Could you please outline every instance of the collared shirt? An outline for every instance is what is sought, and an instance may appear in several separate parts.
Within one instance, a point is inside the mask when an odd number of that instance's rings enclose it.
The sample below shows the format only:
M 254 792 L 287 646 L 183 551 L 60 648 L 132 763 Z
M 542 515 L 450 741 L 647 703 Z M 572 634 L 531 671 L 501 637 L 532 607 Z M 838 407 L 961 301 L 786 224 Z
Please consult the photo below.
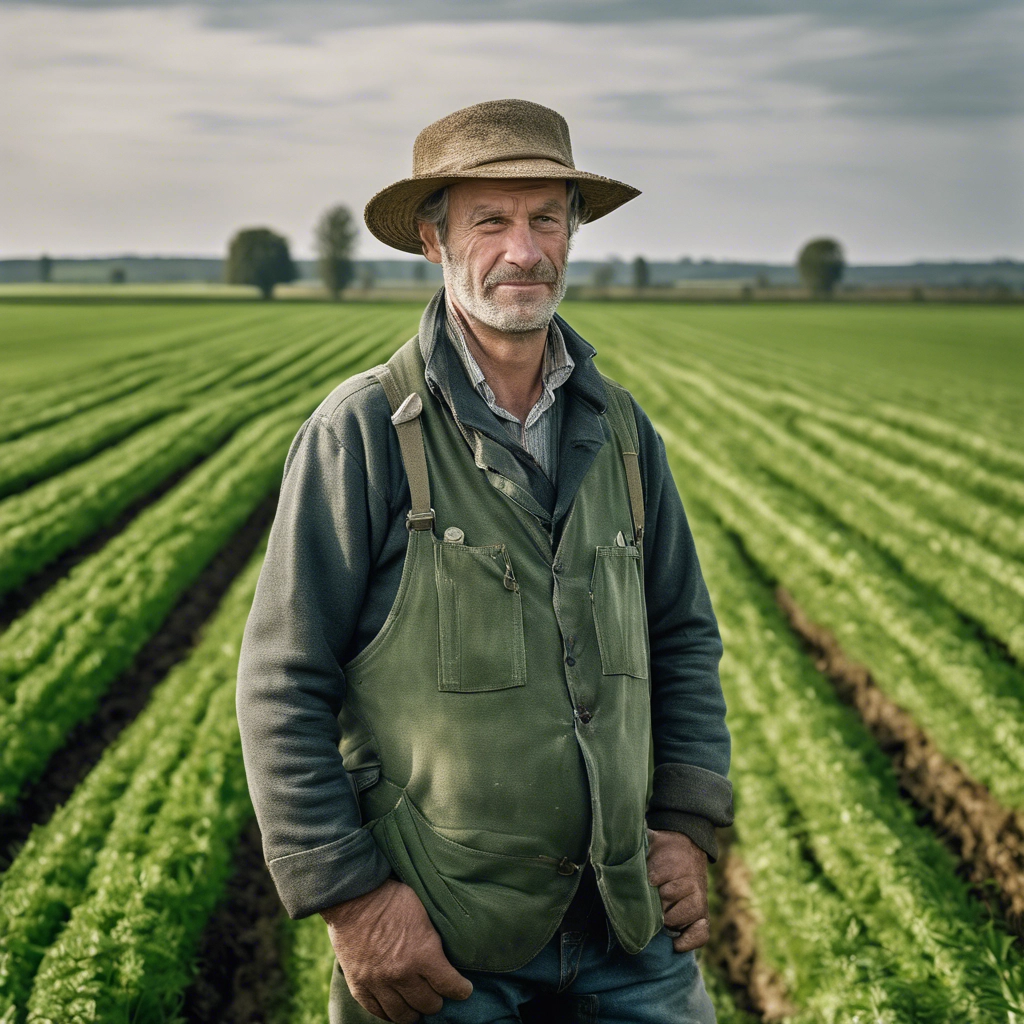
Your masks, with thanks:
M 568 351 L 561 331 L 554 320 L 550 321 L 542 366 L 542 390 L 539 398 L 523 422 L 499 404 L 481 369 L 469 349 L 466 339 L 466 326 L 462 318 L 450 302 L 446 302 L 447 315 L 446 320 L 448 335 L 459 356 L 470 382 L 505 428 L 538 463 L 551 482 L 556 480 L 561 411 L 560 404 L 556 402 L 556 390 L 567 381 L 575 365 Z

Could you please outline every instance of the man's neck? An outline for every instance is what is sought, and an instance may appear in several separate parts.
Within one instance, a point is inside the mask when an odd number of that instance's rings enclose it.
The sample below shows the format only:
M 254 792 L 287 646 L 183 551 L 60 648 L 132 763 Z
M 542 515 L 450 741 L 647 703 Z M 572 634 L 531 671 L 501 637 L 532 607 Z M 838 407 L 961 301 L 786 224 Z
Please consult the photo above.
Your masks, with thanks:
M 547 326 L 532 332 L 510 334 L 496 330 L 469 315 L 450 294 L 448 298 L 461 319 L 467 347 L 479 366 L 499 405 L 524 423 L 530 411 L 539 399 L 542 392 L 542 369 L 544 352 L 548 334 Z

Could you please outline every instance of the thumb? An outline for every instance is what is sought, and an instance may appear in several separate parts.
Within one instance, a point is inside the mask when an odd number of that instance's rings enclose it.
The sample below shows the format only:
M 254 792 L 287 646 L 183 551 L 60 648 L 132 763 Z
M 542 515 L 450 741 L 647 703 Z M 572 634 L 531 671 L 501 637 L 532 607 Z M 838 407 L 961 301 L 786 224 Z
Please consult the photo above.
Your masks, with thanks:
M 442 953 L 440 956 L 424 970 L 422 976 L 438 994 L 443 997 L 459 1000 L 465 1000 L 473 993 L 473 984 L 455 969 Z

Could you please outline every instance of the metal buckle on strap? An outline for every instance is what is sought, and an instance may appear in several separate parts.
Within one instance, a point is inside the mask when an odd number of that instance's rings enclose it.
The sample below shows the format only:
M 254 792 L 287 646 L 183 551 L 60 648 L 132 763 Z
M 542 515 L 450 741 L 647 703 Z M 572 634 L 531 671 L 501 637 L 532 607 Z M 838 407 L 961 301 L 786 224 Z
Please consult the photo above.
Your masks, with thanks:
M 421 513 L 414 513 L 411 511 L 407 514 L 406 523 L 407 529 L 414 530 L 424 530 L 433 528 L 435 521 L 435 512 L 432 507 L 429 512 Z

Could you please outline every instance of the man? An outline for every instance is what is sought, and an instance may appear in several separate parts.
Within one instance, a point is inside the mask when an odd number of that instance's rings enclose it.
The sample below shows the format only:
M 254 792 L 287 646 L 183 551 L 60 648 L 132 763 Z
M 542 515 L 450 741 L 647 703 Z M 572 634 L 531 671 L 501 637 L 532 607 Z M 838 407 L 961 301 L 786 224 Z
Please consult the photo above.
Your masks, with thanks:
M 337 955 L 329 1008 L 332 1022 L 429 1020 L 477 1024 L 520 1020 L 519 1006 L 560 992 L 562 1020 L 683 1023 L 715 1020 L 692 953 L 708 938 L 707 861 L 716 854 L 714 827 L 730 823 L 729 742 L 717 669 L 722 644 L 661 440 L 629 394 L 596 371 L 593 348 L 554 312 L 564 293 L 567 255 L 575 229 L 640 194 L 625 184 L 575 169 L 565 120 L 538 104 L 506 99 L 463 109 L 424 129 L 414 144 L 414 176 L 382 190 L 366 206 L 366 225 L 383 242 L 442 264 L 445 284 L 423 314 L 419 333 L 387 363 L 338 386 L 300 430 L 287 458 L 279 506 L 238 666 L 238 713 L 248 776 L 271 874 L 290 916 L 323 915 Z

